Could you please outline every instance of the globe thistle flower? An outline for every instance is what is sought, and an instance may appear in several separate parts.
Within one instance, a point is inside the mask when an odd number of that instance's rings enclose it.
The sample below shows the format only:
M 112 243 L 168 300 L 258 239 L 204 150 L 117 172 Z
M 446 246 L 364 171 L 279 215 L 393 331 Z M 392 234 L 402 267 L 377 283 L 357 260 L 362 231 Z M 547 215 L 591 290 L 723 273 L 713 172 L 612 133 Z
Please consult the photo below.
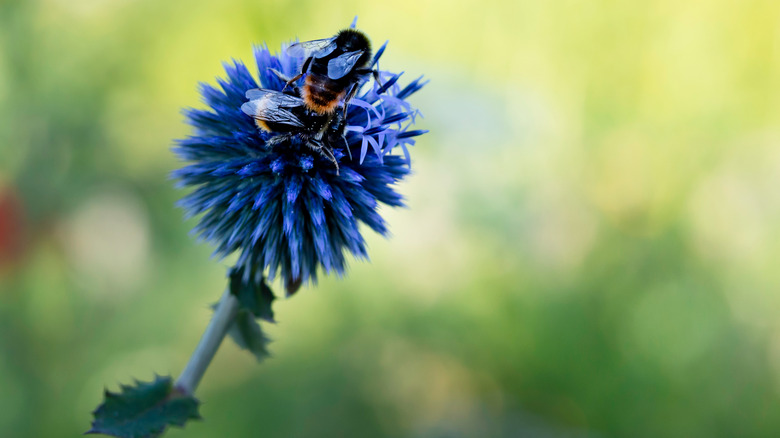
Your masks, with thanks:
M 215 255 L 223 257 L 235 252 L 239 254 L 236 266 L 249 281 L 280 275 L 289 294 L 294 293 L 301 284 L 317 280 L 317 271 L 345 273 L 347 252 L 359 259 L 367 258 L 365 242 L 360 230 L 360 222 L 382 235 L 387 235 L 387 226 L 377 210 L 380 203 L 395 207 L 404 205 L 402 197 L 393 186 L 408 175 L 411 163 L 409 149 L 415 137 L 428 131 L 410 129 L 419 113 L 405 100 L 425 84 L 420 77 L 401 87 L 399 83 L 400 74 L 379 71 L 380 85 L 373 81 L 366 83 L 349 103 L 344 131 L 348 150 L 342 144 L 333 147 L 340 171 L 327 159 L 294 137 L 271 147 L 268 142 L 278 134 L 259 130 L 251 117 L 241 111 L 248 90 L 258 88 L 282 91 L 286 84 L 274 70 L 288 77 L 296 76 L 304 60 L 287 53 L 284 46 L 278 54 L 272 54 L 266 46 L 253 48 L 258 73 L 257 80 L 240 60 L 224 65 L 226 78 L 218 78 L 219 88 L 202 83 L 199 90 L 208 109 L 186 109 L 184 113 L 195 134 L 176 142 L 175 154 L 190 163 L 173 173 L 180 187 L 193 187 L 193 191 L 179 202 L 189 216 L 200 215 L 195 232 L 216 246 Z M 385 49 L 387 42 L 375 54 L 371 64 L 375 66 Z

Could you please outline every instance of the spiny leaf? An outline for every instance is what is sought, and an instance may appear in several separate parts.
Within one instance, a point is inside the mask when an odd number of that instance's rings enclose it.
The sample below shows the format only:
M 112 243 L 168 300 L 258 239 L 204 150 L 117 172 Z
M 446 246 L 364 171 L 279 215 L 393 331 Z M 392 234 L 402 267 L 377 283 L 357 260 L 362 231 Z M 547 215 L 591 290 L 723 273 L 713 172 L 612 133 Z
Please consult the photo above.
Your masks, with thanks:
M 253 275 L 245 275 L 244 269 L 235 267 L 230 270 L 229 276 L 231 293 L 239 300 L 242 308 L 250 311 L 255 317 L 263 319 L 270 322 L 275 322 L 273 312 L 271 306 L 275 297 L 273 293 L 266 283 L 262 273 Z
M 267 347 L 271 341 L 265 335 L 252 313 L 246 310 L 240 310 L 229 330 L 228 333 L 238 346 L 251 352 L 259 362 L 270 356 Z
M 102 434 L 122 438 L 154 438 L 160 436 L 169 425 L 183 427 L 186 421 L 190 419 L 200 419 L 198 408 L 199 402 L 193 397 L 182 393 L 172 386 L 172 378 L 157 376 L 153 382 L 136 382 L 135 386 L 122 385 L 120 393 L 112 393 L 106 389 L 104 402 L 93 412 L 94 418 L 91 429 L 85 434 Z

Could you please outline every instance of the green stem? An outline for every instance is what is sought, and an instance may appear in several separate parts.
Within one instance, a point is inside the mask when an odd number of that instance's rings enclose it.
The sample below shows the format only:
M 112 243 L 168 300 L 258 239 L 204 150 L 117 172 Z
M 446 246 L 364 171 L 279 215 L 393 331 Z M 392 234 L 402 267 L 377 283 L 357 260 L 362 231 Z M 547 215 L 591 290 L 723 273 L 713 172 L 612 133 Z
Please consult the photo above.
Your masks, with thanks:
M 206 370 L 214 357 L 229 328 L 235 319 L 239 308 L 239 302 L 227 287 L 220 300 L 210 322 L 184 370 L 177 380 L 175 385 L 179 390 L 188 395 L 193 395 Z

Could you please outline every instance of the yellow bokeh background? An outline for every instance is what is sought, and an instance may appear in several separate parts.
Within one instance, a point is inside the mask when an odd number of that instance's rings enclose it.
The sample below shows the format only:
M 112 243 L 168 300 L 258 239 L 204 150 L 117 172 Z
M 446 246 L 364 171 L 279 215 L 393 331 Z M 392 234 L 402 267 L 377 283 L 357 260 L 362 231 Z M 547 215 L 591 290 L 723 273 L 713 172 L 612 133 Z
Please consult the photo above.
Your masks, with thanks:
M 210 259 L 211 248 L 188 235 L 195 221 L 183 221 L 169 172 L 181 165 L 169 150 L 174 140 L 190 133 L 179 110 L 201 105 L 196 83 L 223 76 L 222 62 L 241 58 L 254 72 L 251 45 L 325 38 L 354 18 L 377 46 L 389 40 L 380 68 L 404 73 L 402 84 L 423 74 L 432 81 L 411 100 L 424 114 L 419 128 L 431 130 L 413 147 L 413 175 L 401 185 L 410 209 L 382 209 L 393 236 L 387 240 L 366 232 L 372 262 L 352 262 L 346 278 L 327 278 L 274 305 L 279 323 L 268 328 L 273 358 L 261 364 L 228 341 L 221 349 L 198 391 L 204 420 L 167 433 L 172 437 L 518 437 L 657 437 L 776 436 L 780 428 L 780 20 L 780 3 L 773 1 L 464 1 L 326 2 L 296 1 L 7 0 L 0 5 L 0 438 L 74 436 L 86 430 L 103 388 L 180 372 L 207 323 L 211 305 L 221 295 L 229 262 Z

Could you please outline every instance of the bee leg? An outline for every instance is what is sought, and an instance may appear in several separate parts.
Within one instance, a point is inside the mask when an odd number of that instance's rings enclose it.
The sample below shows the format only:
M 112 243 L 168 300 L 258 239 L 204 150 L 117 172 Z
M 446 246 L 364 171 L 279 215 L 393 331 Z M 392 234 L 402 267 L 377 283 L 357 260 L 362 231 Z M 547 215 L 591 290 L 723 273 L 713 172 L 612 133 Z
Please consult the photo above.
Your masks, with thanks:
M 349 101 L 355 96 L 359 88 L 357 84 L 354 84 L 347 95 L 346 96 L 344 100 L 343 116 L 343 120 L 346 120 L 347 116 L 347 109 Z
M 321 149 L 321 153 L 323 153 L 334 165 L 336 169 L 336 176 L 339 176 L 340 172 L 338 161 L 336 159 L 331 149 L 331 148 L 326 146 Z
M 287 134 L 279 134 L 271 137 L 265 142 L 265 146 L 270 149 L 291 139 L 293 135 Z
M 352 157 L 351 150 L 344 131 L 344 127 L 346 124 L 346 101 L 345 106 L 343 113 L 343 117 L 337 122 L 335 130 L 336 134 L 340 132 L 340 137 L 344 144 L 344 149 L 346 150 L 349 157 L 350 161 L 352 161 Z M 330 120 L 327 127 L 332 127 Z M 330 132 L 328 137 L 330 140 Z
M 281 80 L 285 82 L 285 86 L 283 90 L 281 91 L 284 91 L 288 85 L 292 84 L 296 79 L 290 79 L 287 77 L 282 73 L 277 70 L 272 68 L 268 68 L 268 71 L 269 70 Z M 300 93 L 298 87 L 293 85 L 293 92 L 299 95 Z
M 350 160 L 351 162 L 353 159 L 349 145 L 345 134 L 342 134 L 341 137 L 344 143 L 344 148 L 347 152 Z
M 367 74 L 371 73 L 375 81 L 380 88 L 383 86 L 379 76 L 379 71 L 375 69 L 372 70 L 365 68 L 361 69 L 354 70 L 359 74 Z
M 289 86 L 294 82 L 301 78 L 306 72 L 308 69 L 313 57 L 308 57 L 310 58 L 307 58 L 302 66 L 301 71 L 299 74 L 292 78 L 288 80 L 285 86 L 282 91 L 282 92 Z
M 303 75 L 304 74 L 300 73 L 299 74 L 292 78 L 288 80 L 282 90 L 282 92 L 284 92 L 288 86 L 289 86 L 302 77 Z
M 336 175 L 339 176 L 339 166 L 337 161 L 330 147 L 320 142 L 311 141 L 311 140 L 306 143 L 310 148 L 318 152 L 326 158 L 333 163 L 336 169 Z
M 345 98 L 343 107 L 341 123 L 346 124 L 347 116 L 347 110 L 349 102 L 355 95 L 357 92 L 358 87 L 357 84 L 354 84 Z M 352 159 L 351 152 L 349 152 L 350 156 L 350 160 Z M 348 152 L 349 150 L 348 146 L 347 148 Z M 344 134 L 341 135 L 344 137 Z M 345 143 L 346 145 L 346 138 Z

